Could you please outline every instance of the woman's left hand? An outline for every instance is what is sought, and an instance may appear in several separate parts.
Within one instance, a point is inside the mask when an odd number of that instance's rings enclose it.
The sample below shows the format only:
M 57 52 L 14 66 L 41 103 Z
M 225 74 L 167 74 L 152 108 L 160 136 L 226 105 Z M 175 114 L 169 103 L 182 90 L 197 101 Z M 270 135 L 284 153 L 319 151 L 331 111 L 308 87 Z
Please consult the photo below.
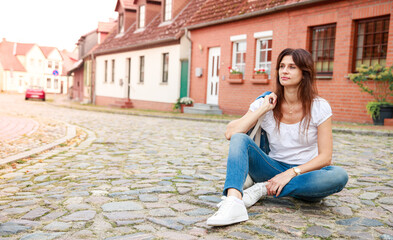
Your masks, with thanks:
M 288 170 L 279 174 L 278 174 L 269 180 L 268 179 L 268 183 L 266 186 L 268 193 L 268 195 L 274 195 L 277 197 L 279 196 L 282 190 L 285 186 L 296 174 L 293 171 L 292 173 L 292 169 L 288 169 Z

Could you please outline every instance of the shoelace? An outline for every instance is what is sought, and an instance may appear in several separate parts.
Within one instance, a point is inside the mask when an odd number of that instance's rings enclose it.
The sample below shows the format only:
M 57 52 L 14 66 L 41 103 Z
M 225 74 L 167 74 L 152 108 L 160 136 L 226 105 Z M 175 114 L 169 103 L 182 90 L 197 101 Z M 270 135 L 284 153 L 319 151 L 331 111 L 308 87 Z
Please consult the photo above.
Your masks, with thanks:
M 226 196 L 222 196 L 221 198 L 221 202 L 220 202 L 216 205 L 219 209 L 220 207 L 223 203 L 227 197 Z
M 216 205 L 219 205 L 219 210 L 213 215 L 215 216 L 221 214 L 223 212 L 228 212 L 228 209 L 232 207 L 233 201 L 227 201 L 223 200 L 218 204 Z M 226 199 L 226 197 L 224 196 L 220 199 Z

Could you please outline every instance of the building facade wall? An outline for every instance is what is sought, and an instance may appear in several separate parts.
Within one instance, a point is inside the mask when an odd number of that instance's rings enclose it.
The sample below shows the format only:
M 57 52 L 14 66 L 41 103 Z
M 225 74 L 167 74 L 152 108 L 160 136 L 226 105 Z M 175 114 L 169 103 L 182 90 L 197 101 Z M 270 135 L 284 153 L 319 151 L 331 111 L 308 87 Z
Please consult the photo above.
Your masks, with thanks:
M 74 81 L 72 89 L 73 89 L 72 98 L 73 99 L 77 101 L 82 101 L 83 99 L 83 88 L 84 90 L 83 81 L 83 74 L 84 74 L 83 70 L 84 70 L 82 66 L 74 71 L 74 75 L 73 80 Z
M 97 56 L 95 65 L 96 85 L 96 104 L 100 105 L 102 97 L 107 97 L 111 98 L 124 99 L 128 98 L 127 79 L 127 59 L 131 58 L 131 79 L 130 98 L 133 103 L 137 100 L 142 101 L 166 103 L 173 104 L 179 96 L 180 88 L 180 45 L 174 45 L 141 50 L 121 53 Z M 163 70 L 163 53 L 169 53 L 169 60 L 168 83 L 162 83 Z M 140 84 L 140 58 L 142 55 L 145 59 L 144 82 Z M 113 82 L 111 81 L 112 73 L 112 60 L 115 60 L 115 77 Z M 107 82 L 105 82 L 105 60 L 108 63 L 107 68 Z M 159 108 L 154 108 L 160 110 Z
M 317 80 L 319 94 L 330 102 L 333 110 L 333 120 L 366 123 L 372 123 L 371 117 L 367 114 L 365 106 L 372 98 L 366 93 L 362 93 L 359 87 L 349 80 L 348 74 L 352 72 L 352 61 L 355 38 L 354 31 L 356 20 L 389 15 L 393 12 L 393 2 L 388 0 L 374 1 L 357 0 L 355 1 L 339 1 L 305 7 L 294 10 L 283 11 L 255 18 L 225 24 L 192 30 L 191 37 L 193 42 L 191 68 L 190 96 L 195 99 L 197 103 L 206 103 L 206 97 L 208 52 L 211 47 L 221 47 L 220 68 L 219 95 L 218 103 L 224 114 L 244 114 L 248 109 L 250 103 L 259 95 L 265 91 L 275 89 L 275 74 L 273 70 L 271 83 L 264 85 L 254 84 L 250 82 L 255 65 L 256 49 L 256 40 L 254 33 L 266 31 L 273 31 L 272 69 L 275 69 L 275 62 L 279 53 L 287 47 L 309 49 L 309 28 L 315 26 L 336 23 L 334 66 L 332 80 Z M 227 81 L 229 74 L 228 67 L 232 65 L 232 43 L 229 37 L 243 34 L 247 36 L 246 68 L 244 76 L 244 84 L 232 84 Z M 390 15 L 387 61 L 388 66 L 393 65 L 393 19 Z M 195 68 L 203 68 L 203 77 L 195 77 Z
M 63 93 L 67 93 L 67 79 L 65 76 L 61 76 L 62 74 L 63 59 L 59 51 L 58 50 L 54 50 L 48 55 L 45 67 L 44 78 L 44 89 L 49 93 L 61 93 L 62 87 L 63 85 Z M 58 75 L 56 76 L 53 74 L 54 70 L 58 70 Z M 53 63 L 57 62 L 58 65 L 56 69 L 56 64 Z M 51 62 L 51 65 L 49 65 L 49 62 Z

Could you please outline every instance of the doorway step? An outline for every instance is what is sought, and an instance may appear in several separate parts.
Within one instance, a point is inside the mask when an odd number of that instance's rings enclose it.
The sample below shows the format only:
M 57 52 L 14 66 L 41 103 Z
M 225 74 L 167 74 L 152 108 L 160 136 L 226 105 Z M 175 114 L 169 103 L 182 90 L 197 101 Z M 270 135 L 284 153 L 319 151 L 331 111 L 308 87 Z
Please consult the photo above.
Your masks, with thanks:
M 120 100 L 116 100 L 113 104 L 110 104 L 111 107 L 124 108 L 133 108 L 133 105 L 130 99 L 118 99 Z
M 215 115 L 222 115 L 222 111 L 219 107 L 218 105 L 206 104 L 198 103 L 194 103 L 193 107 L 184 107 L 184 113 L 195 114 L 202 114 L 206 115 L 210 114 Z

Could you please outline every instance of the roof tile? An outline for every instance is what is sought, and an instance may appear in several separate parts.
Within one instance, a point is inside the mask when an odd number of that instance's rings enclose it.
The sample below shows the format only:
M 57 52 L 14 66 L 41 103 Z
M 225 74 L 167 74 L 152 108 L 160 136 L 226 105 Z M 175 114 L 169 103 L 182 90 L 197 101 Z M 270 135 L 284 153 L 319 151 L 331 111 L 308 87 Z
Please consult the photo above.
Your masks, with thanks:
M 308 0 L 207 0 L 203 5 L 187 24 L 187 26 L 197 25 L 198 24 L 211 22 L 223 19 L 237 16 L 275 7 L 287 5 L 299 2 L 304 2 Z
M 161 12 L 155 16 L 153 20 L 147 25 L 144 31 L 139 32 L 135 32 L 136 28 L 136 23 L 132 24 L 129 29 L 127 29 L 123 36 L 117 36 L 116 28 L 113 28 L 113 30 L 106 39 L 97 49 L 94 53 L 103 53 L 112 51 L 121 48 L 125 48 L 130 47 L 137 45 L 147 45 L 150 43 L 162 40 L 169 40 L 168 41 L 181 38 L 182 32 L 182 28 L 193 15 L 201 6 L 206 0 L 190 0 L 187 6 L 173 19 L 171 23 L 167 25 L 163 24 L 160 27 L 161 21 Z
M 25 72 L 26 70 L 18 59 L 13 53 L 14 49 L 14 42 L 8 42 L 3 40 L 0 44 L 0 62 L 3 69 L 6 70 L 20 71 Z

